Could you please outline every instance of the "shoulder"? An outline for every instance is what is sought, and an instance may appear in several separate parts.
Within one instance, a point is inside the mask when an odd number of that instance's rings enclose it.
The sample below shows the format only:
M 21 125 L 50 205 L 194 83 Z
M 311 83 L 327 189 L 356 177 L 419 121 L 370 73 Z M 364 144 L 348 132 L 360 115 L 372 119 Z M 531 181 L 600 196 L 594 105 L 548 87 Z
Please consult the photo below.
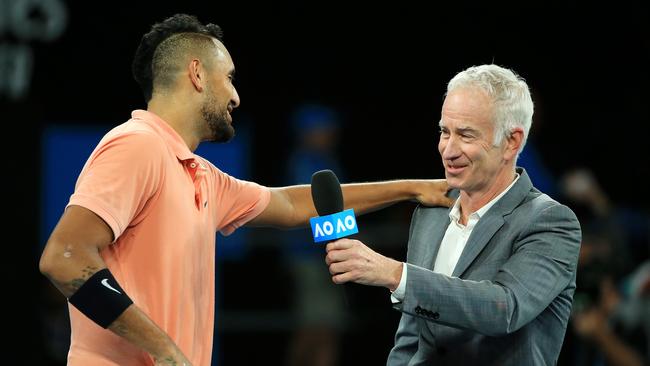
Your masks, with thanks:
M 533 188 L 522 203 L 522 204 L 515 209 L 514 213 L 528 217 L 532 219 L 544 216 L 549 216 L 551 217 L 556 216 L 560 218 L 577 219 L 573 211 L 567 206 L 562 204 L 545 194 L 534 188 Z
M 567 237 L 573 238 L 570 241 L 579 243 L 581 236 L 581 231 L 580 224 L 575 214 L 569 207 L 558 202 L 547 195 L 533 189 L 524 202 L 513 211 L 506 220 L 519 229 L 520 237 L 525 237 L 538 234 Z
M 224 172 L 207 159 L 198 155 L 195 155 L 196 161 L 204 167 L 207 171 L 207 175 L 217 183 L 233 179 L 237 179 Z
M 412 240 L 417 237 L 429 237 L 438 231 L 444 229 L 449 222 L 449 208 L 445 207 L 434 207 L 424 206 L 420 204 L 415 209 L 412 215 L 409 231 L 409 236 Z
M 147 146 L 151 148 L 157 148 L 165 146 L 164 140 L 152 127 L 145 123 L 138 122 L 137 120 L 132 119 L 115 127 L 104 135 L 98 146 L 112 145 L 119 143 L 128 143 L 129 146 L 136 147 L 142 147 Z
M 141 167 L 144 165 L 160 165 L 169 158 L 170 152 L 161 136 L 152 131 L 144 129 L 125 130 L 118 127 L 105 135 L 97 146 L 91 157 L 90 162 L 103 161 L 108 162 L 112 161 L 117 163 L 122 162 L 133 168 Z
M 412 216 L 412 223 L 418 221 L 422 221 L 426 222 L 432 219 L 439 217 L 448 217 L 450 208 L 442 206 L 427 206 L 420 204 L 418 204 L 415 209 Z M 460 192 L 457 190 L 452 190 L 446 194 L 447 196 L 453 199 L 458 199 Z
M 413 211 L 412 220 L 413 222 L 418 221 L 427 221 L 432 218 L 440 216 L 448 216 L 449 208 L 447 207 L 436 207 L 426 206 L 419 203 Z

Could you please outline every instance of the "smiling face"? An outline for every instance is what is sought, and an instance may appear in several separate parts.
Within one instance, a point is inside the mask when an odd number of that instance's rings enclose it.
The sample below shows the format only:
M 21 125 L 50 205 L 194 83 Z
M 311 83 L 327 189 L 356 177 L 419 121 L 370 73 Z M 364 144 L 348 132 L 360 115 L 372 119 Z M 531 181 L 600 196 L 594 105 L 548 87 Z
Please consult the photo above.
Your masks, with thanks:
M 231 113 L 239 105 L 240 101 L 238 94 L 233 84 L 234 71 L 235 71 L 233 62 L 228 52 L 225 48 L 222 43 L 214 39 L 215 44 L 214 53 L 206 87 L 206 91 L 201 109 L 201 114 L 207 128 L 208 141 L 219 142 L 228 142 L 234 135 Z
M 459 189 L 464 192 L 471 195 L 476 193 L 480 194 L 489 192 L 493 190 L 496 182 L 507 180 L 507 175 L 512 173 L 511 158 L 507 151 L 507 139 L 498 147 L 493 145 L 495 129 L 493 120 L 494 112 L 494 106 L 489 96 L 480 89 L 472 87 L 462 87 L 449 92 L 443 104 L 440 126 L 440 138 L 438 148 L 441 155 L 447 181 L 450 187 Z

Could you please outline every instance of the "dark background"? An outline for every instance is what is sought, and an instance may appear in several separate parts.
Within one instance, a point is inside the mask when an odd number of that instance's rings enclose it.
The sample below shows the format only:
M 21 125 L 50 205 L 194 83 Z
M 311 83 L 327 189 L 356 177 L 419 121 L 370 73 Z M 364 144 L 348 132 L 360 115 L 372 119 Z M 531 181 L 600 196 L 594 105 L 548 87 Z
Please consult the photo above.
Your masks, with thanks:
M 253 181 L 270 186 L 280 185 L 288 152 L 288 116 L 295 104 L 315 100 L 335 107 L 344 117 L 340 151 L 349 181 L 443 177 L 437 150 L 437 123 L 447 80 L 468 66 L 492 62 L 514 69 L 527 80 L 536 103 L 533 136 L 550 171 L 559 176 L 566 170 L 582 165 L 592 170 L 606 191 L 617 203 L 647 212 L 650 207 L 646 179 L 649 170 L 650 24 L 647 11 L 621 1 L 597 7 L 590 2 L 483 4 L 457 1 L 455 5 L 392 3 L 352 9 L 350 4 L 329 3 L 287 4 L 183 1 L 172 5 L 161 2 L 60 2 L 68 16 L 64 32 L 54 40 L 33 39 L 13 33 L 6 21 L 17 1 L 0 1 L 0 40 L 6 45 L 27 45 L 34 54 L 29 89 L 19 98 L 0 94 L 0 118 L 4 132 L 6 199 L 5 258 L 3 266 L 7 327 L 12 343 L 27 343 L 34 351 L 28 353 L 26 364 L 47 364 L 46 342 L 38 315 L 50 289 L 36 266 L 42 245 L 38 232 L 40 172 L 40 136 L 47 125 L 61 123 L 93 123 L 112 126 L 126 121 L 133 109 L 146 107 L 138 87 L 131 77 L 130 64 L 140 38 L 153 23 L 179 11 L 194 14 L 204 22 L 215 22 L 224 28 L 225 41 L 237 68 L 236 84 L 242 103 L 234 116 L 236 129 L 239 113 L 248 117 L 242 122 L 252 132 L 251 156 Z M 357 325 L 344 336 L 342 364 L 382 364 L 390 347 L 399 316 L 390 309 L 386 293 L 378 289 L 357 291 L 358 303 L 350 312 Z M 221 269 L 223 288 L 232 300 L 222 306 L 249 306 L 262 311 L 284 309 L 288 290 L 268 291 L 275 283 L 260 284 L 258 298 L 248 299 L 235 289 L 256 280 L 243 277 L 243 267 L 258 266 L 260 273 L 277 273 L 266 281 L 284 281 L 281 263 L 273 261 L 272 249 L 262 249 L 242 264 L 224 264 Z M 220 357 L 227 364 L 272 364 L 283 357 L 287 329 L 248 331 L 225 330 L 221 334 Z M 407 225 L 413 205 L 408 203 L 366 217 L 366 225 L 382 225 L 397 220 Z M 385 249 L 384 253 L 403 260 L 405 241 Z M 399 225 L 394 237 L 404 241 L 408 226 Z M 31 19 L 43 18 L 43 12 L 33 11 Z

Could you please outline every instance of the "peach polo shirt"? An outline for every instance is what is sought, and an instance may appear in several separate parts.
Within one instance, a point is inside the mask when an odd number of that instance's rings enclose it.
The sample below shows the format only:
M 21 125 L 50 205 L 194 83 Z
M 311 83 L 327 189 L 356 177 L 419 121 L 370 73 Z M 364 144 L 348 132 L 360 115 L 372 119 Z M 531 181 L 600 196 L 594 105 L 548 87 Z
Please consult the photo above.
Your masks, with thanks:
M 165 122 L 151 112 L 136 109 L 130 120 L 107 133 L 90 156 L 79 177 L 69 203 L 87 208 L 103 219 L 113 230 L 115 241 L 100 253 L 113 275 L 137 306 L 168 334 L 195 366 L 209 365 L 212 351 L 215 295 L 214 291 L 216 230 L 228 235 L 264 210 L 270 199 L 270 189 L 254 183 L 236 179 L 222 172 L 206 160 L 192 153 L 179 135 Z M 109 366 L 153 365 L 153 359 L 146 353 L 110 331 L 100 327 L 69 304 L 72 333 L 68 366 Z

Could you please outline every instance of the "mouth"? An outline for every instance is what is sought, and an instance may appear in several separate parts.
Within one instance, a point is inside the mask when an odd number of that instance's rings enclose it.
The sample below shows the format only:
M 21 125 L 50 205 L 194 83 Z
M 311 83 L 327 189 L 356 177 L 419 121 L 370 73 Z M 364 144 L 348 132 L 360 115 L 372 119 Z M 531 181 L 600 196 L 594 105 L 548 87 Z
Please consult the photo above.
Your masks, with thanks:
M 446 170 L 449 174 L 453 175 L 457 175 L 463 172 L 467 165 L 460 165 L 458 164 L 454 165 L 450 164 L 446 164 Z
M 232 113 L 234 109 L 233 107 L 229 106 L 227 108 L 227 113 L 230 120 L 232 123 Z

